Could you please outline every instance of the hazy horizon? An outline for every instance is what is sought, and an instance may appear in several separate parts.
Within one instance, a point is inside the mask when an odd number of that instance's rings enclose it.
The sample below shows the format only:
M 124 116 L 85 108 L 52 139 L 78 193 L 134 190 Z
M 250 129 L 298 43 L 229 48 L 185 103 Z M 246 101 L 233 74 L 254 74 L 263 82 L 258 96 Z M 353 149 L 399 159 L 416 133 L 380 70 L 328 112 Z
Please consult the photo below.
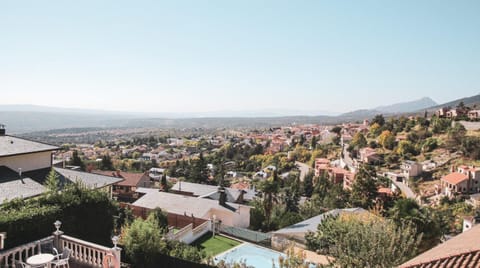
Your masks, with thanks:
M 336 114 L 429 97 L 438 103 L 478 94 L 480 90 L 480 33 L 479 1 L 457 1 L 454 5 L 448 1 L 403 1 L 399 2 L 363 1 L 300 2 L 256 1 L 231 2 L 219 1 L 177 1 L 173 2 L 141 1 L 132 2 L 117 1 L 47 2 L 29 1 L 21 2 L 0 2 L 0 32 L 3 41 L 0 45 L 0 86 L 2 93 L 0 104 L 29 104 L 56 107 L 150 113 L 211 113 L 226 111 L 270 111 L 285 110 Z

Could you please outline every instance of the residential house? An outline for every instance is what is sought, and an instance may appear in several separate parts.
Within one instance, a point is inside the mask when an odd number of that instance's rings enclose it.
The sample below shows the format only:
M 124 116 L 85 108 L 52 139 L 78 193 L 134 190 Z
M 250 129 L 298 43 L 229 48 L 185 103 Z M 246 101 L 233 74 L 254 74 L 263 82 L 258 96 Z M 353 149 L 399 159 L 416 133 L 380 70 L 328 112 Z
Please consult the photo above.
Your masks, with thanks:
M 423 168 L 422 164 L 412 161 L 408 160 L 406 161 L 404 161 L 401 166 L 401 169 L 406 178 L 414 177 L 418 176 L 423 172 Z
M 119 170 L 115 171 L 107 171 L 95 170 L 91 172 L 93 173 L 118 178 L 123 180 L 118 182 L 114 184 L 112 188 L 113 196 L 117 197 L 118 200 L 125 201 L 129 201 L 137 196 L 136 192 L 137 188 L 142 187 L 149 188 L 151 184 L 148 170 L 146 173 L 138 173 L 124 172 Z
M 214 200 L 219 200 L 220 196 L 218 186 L 185 182 L 178 181 L 170 190 L 173 193 L 191 196 L 198 197 L 206 198 Z M 256 194 L 255 190 L 247 189 L 243 189 L 225 188 L 224 187 L 227 199 L 227 202 L 237 203 L 241 204 L 248 201 L 251 201 L 255 198 Z
M 478 225 L 465 232 L 460 234 L 449 240 L 427 251 L 399 266 L 401 268 L 432 268 L 449 267 L 453 268 L 468 267 L 479 267 L 480 259 L 480 225 Z
M 328 171 L 330 167 L 330 162 L 328 159 L 324 158 L 316 158 L 315 161 L 315 176 L 317 177 L 322 176 L 328 174 Z
M 360 159 L 361 162 L 369 164 L 374 163 L 379 161 L 380 159 L 375 149 L 369 148 L 371 147 L 368 147 L 360 149 L 359 153 Z
M 180 225 L 174 221 L 188 222 L 189 217 L 194 224 L 196 219 L 200 219 L 204 222 L 215 218 L 224 225 L 236 227 L 247 228 L 250 224 L 250 207 L 243 205 L 227 202 L 223 202 L 204 198 L 161 192 L 157 189 L 140 188 L 136 191 L 144 195 L 131 205 L 133 210 L 136 215 L 146 216 L 150 209 L 160 208 L 168 213 L 169 225 L 175 226 Z M 189 223 L 183 225 L 182 228 Z
M 0 205 L 5 202 L 15 198 L 30 198 L 40 195 L 47 190 L 43 185 L 45 177 L 39 179 L 32 177 L 32 173 L 45 170 L 49 171 L 52 166 L 53 153 L 60 148 L 55 146 L 25 139 L 7 135 L 4 125 L 0 125 Z
M 463 223 L 462 232 L 465 232 L 469 230 L 475 226 L 476 225 L 477 225 L 480 219 L 480 217 L 468 216 L 467 216 L 463 218 Z
M 443 118 L 447 117 L 447 112 L 452 108 L 450 107 L 443 107 L 441 108 L 436 111 L 435 110 L 435 115 L 438 117 Z
M 454 167 L 452 167 L 452 173 L 449 174 L 441 178 L 441 185 L 442 193 L 450 197 L 457 194 L 461 194 L 480 193 L 480 169 L 472 166 L 466 166 L 462 165 L 464 166 L 459 166 L 456 172 L 454 172 Z
M 90 189 L 96 189 L 104 191 L 109 193 L 110 197 L 113 197 L 113 185 L 120 182 L 121 182 L 125 179 L 116 177 L 97 174 L 75 170 L 60 168 L 55 167 L 54 169 L 58 176 L 60 181 L 62 184 L 71 183 L 79 183 Z
M 349 208 L 347 209 L 336 209 L 329 211 L 325 213 L 295 224 L 281 229 L 276 231 L 272 232 L 272 236 L 271 241 L 272 248 L 279 250 L 283 250 L 290 246 L 293 242 L 296 247 L 306 248 L 306 242 L 305 235 L 310 232 L 317 232 L 318 225 L 322 223 L 322 221 L 330 217 L 335 217 L 340 215 L 351 214 L 365 214 L 370 213 L 362 208 Z
M 452 119 L 460 116 L 467 115 L 468 113 L 468 108 L 452 108 L 446 112 L 446 117 Z
M 328 173 L 329 175 L 330 180 L 331 178 L 332 183 L 337 184 L 343 184 L 345 176 L 350 172 L 346 170 L 341 168 L 335 167 L 331 167 L 333 168 L 330 168 Z
M 475 120 L 480 119 L 480 110 L 470 110 L 468 113 L 468 118 L 472 120 Z

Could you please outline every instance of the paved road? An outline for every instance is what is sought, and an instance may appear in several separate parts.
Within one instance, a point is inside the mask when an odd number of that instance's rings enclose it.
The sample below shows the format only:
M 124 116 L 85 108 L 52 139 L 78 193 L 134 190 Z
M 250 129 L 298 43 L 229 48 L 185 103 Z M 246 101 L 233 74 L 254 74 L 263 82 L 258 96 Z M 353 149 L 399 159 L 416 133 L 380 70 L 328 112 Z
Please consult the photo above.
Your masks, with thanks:
M 402 182 L 400 182 L 393 180 L 390 177 L 389 179 L 393 182 L 391 183 L 395 184 L 406 197 L 409 198 L 416 200 L 416 195 L 407 185 Z
M 299 169 L 300 171 L 300 181 L 304 182 L 303 181 L 306 175 L 310 172 L 310 168 L 309 165 L 306 164 L 301 162 L 296 161 L 295 163 Z
M 348 145 L 349 144 L 345 144 L 343 150 L 343 161 L 348 167 L 351 171 L 356 169 L 354 163 L 353 159 L 350 157 L 350 153 L 347 151 Z

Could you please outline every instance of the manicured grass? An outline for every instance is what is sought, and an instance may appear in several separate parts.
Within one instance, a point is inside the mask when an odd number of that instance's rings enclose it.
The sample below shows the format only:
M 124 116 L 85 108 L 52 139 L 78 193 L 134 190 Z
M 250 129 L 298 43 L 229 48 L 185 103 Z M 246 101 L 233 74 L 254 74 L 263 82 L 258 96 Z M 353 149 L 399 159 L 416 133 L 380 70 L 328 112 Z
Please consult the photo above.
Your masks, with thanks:
M 210 256 L 214 256 L 218 254 L 226 251 L 236 246 L 241 244 L 241 242 L 222 236 L 216 235 L 213 239 L 212 237 L 212 233 L 207 233 L 207 234 L 203 236 L 196 241 L 195 241 L 193 245 L 198 247 L 198 248 L 202 249 Z

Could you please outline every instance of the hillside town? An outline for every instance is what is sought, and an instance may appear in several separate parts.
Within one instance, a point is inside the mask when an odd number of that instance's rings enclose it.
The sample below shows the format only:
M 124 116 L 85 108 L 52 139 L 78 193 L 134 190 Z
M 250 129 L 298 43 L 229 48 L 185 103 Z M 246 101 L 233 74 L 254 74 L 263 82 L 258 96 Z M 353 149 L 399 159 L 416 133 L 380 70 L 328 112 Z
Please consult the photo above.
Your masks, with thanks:
M 139 0 L 27 1 L 0 1 L 0 268 L 480 268 L 480 1 L 409 1 L 257 1 Z
M 480 170 L 479 165 L 480 125 L 475 117 L 469 115 L 475 110 L 460 103 L 456 109 L 442 108 L 430 116 L 386 117 L 380 114 L 360 122 L 353 122 L 336 125 L 293 125 L 259 130 L 229 131 L 219 130 L 216 135 L 172 136 L 133 137 L 129 139 L 99 140 L 91 144 L 66 144 L 52 145 L 8 134 L 6 126 L 0 125 L 0 205 L 3 212 L 0 218 L 1 241 L 0 262 L 2 266 L 20 265 L 32 256 L 64 251 L 47 262 L 58 266 L 64 263 L 73 267 L 102 267 L 108 261 L 115 267 L 151 267 L 158 262 L 201 267 L 267 267 L 273 265 L 281 267 L 327 266 L 340 267 L 366 267 L 380 261 L 379 267 L 434 267 L 445 262 L 472 267 L 477 264 L 480 251 L 478 239 L 461 239 L 471 237 L 480 230 Z M 365 251 L 339 252 L 337 246 L 352 247 L 351 243 L 334 235 L 340 227 L 352 236 L 363 231 L 369 249 Z M 238 258 L 235 251 L 248 255 L 250 251 L 260 251 L 270 257 L 265 260 Z M 395 256 L 398 249 L 389 247 L 391 235 L 404 253 Z M 96 210 L 79 213 L 66 212 L 96 205 Z M 110 223 L 95 227 L 97 214 Z M 368 237 L 369 232 L 385 232 L 384 237 Z M 83 231 L 68 224 L 85 224 Z M 380 245 L 388 250 L 377 252 Z M 296 266 L 281 266 L 291 262 Z

